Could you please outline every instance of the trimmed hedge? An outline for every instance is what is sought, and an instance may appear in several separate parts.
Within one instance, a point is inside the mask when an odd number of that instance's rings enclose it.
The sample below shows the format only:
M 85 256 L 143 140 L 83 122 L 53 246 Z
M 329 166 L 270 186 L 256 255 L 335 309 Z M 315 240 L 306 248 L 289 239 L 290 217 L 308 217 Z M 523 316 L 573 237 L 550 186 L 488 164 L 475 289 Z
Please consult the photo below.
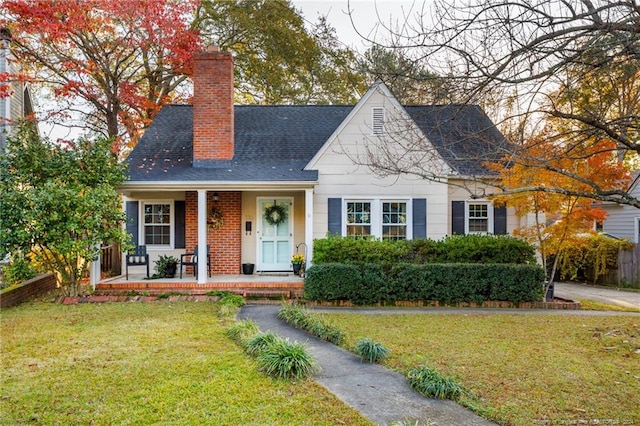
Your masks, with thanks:
M 305 299 L 324 301 L 339 300 L 348 300 L 357 305 L 399 301 L 436 301 L 446 304 L 464 302 L 505 301 L 517 303 L 542 300 L 543 294 L 544 271 L 539 265 L 517 264 L 471 264 L 467 263 L 447 264 L 401 264 L 390 267 L 385 267 L 375 264 L 349 264 L 332 263 L 315 265 L 307 270 L 305 279 L 304 294 Z
M 411 263 L 415 264 L 432 263 L 466 263 L 535 264 L 535 248 L 530 244 L 522 240 L 510 236 L 498 235 L 455 235 L 439 240 L 422 239 L 395 241 L 386 241 L 371 239 L 358 239 L 334 236 L 314 241 L 314 252 L 313 263 L 317 265 L 327 263 L 366 264 L 393 265 L 400 263 Z

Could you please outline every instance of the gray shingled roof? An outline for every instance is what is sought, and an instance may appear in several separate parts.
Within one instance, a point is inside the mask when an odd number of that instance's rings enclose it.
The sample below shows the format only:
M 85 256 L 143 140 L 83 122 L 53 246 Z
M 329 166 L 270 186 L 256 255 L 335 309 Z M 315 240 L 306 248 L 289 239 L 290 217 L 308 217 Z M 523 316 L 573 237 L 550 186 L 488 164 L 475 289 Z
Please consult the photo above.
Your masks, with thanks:
M 175 181 L 179 182 L 208 181 L 246 182 L 257 181 L 317 181 L 317 171 L 302 170 L 352 110 L 353 106 L 234 106 L 235 155 L 232 160 L 207 162 L 205 167 L 193 167 L 192 160 L 193 138 L 192 105 L 168 105 L 161 110 L 127 159 L 129 166 L 129 181 Z M 506 143 L 503 137 L 478 106 L 410 106 L 405 109 L 434 144 L 448 163 L 462 174 L 487 174 L 480 162 L 488 158 L 487 153 L 496 153 L 495 146 Z
M 507 151 L 509 144 L 494 124 L 479 106 L 473 105 L 448 105 L 436 106 L 406 106 L 405 109 L 411 117 L 435 146 L 441 156 L 459 173 L 468 176 L 489 175 L 494 174 L 482 164 L 488 161 L 493 162 L 500 160 Z

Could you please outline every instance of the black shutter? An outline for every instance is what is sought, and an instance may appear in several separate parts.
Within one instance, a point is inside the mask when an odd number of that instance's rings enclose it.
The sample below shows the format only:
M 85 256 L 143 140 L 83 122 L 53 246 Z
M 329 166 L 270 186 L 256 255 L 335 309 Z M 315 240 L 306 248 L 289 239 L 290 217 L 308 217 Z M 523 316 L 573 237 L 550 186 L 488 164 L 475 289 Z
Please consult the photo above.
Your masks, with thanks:
M 414 198 L 413 201 L 412 213 L 413 215 L 413 239 L 426 238 L 427 234 L 426 223 L 426 198 Z
M 461 235 L 465 234 L 465 201 L 452 201 L 452 209 L 451 207 L 452 215 L 452 234 L 457 234 Z
M 336 235 L 340 236 L 342 232 L 342 225 L 341 221 L 342 217 L 342 198 L 328 198 L 328 231 L 330 235 Z
M 139 202 L 137 201 L 126 201 L 126 214 L 127 218 L 126 223 L 126 229 L 129 234 L 131 234 L 133 244 L 138 247 L 139 243 L 139 237 L 138 218 L 139 212 L 138 208 Z
M 494 234 L 499 235 L 507 235 L 507 210 L 505 205 L 500 207 L 494 207 Z
M 176 200 L 174 203 L 174 233 L 175 249 L 181 249 L 186 247 L 185 242 L 185 231 L 186 223 L 185 204 L 185 200 Z

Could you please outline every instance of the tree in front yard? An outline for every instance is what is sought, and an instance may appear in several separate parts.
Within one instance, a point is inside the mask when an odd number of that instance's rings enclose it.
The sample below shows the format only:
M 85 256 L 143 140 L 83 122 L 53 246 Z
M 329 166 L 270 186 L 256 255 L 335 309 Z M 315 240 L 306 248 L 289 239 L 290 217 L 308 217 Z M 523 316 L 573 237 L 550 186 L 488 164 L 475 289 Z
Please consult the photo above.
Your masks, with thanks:
M 534 215 L 536 223 L 528 227 L 516 229 L 515 233 L 538 247 L 544 266 L 548 273 L 548 287 L 552 284 L 556 269 L 575 251 L 581 249 L 588 241 L 583 235 L 594 232 L 594 224 L 605 220 L 606 212 L 588 195 L 594 184 L 602 193 L 626 186 L 630 183 L 630 175 L 615 153 L 616 142 L 609 139 L 591 139 L 582 144 L 576 144 L 571 147 L 571 158 L 564 155 L 567 145 L 562 139 L 552 137 L 553 131 L 548 132 L 542 131 L 539 137 L 530 139 L 520 150 L 518 162 L 511 162 L 508 156 L 503 163 L 490 165 L 493 169 L 499 172 L 505 191 L 504 195 L 495 196 L 494 200 L 500 203 L 504 202 L 514 207 L 517 215 L 521 217 L 530 214 Z M 528 190 L 537 186 L 556 188 L 550 192 Z M 547 213 L 546 220 L 541 220 L 539 213 Z M 549 258 L 553 261 L 552 265 L 546 265 Z
M 98 257 L 100 242 L 107 241 L 117 243 L 127 242 L 127 237 L 122 227 L 124 219 L 119 198 L 115 188 L 125 180 L 125 170 L 110 150 L 111 140 L 102 138 L 94 141 L 83 139 L 61 146 L 39 136 L 33 125 L 22 124 L 14 136 L 8 138 L 7 152 L 0 155 L 0 259 L 8 253 L 30 253 L 46 270 L 55 272 L 61 286 L 68 294 L 78 295 L 82 278 L 86 275 L 90 262 Z

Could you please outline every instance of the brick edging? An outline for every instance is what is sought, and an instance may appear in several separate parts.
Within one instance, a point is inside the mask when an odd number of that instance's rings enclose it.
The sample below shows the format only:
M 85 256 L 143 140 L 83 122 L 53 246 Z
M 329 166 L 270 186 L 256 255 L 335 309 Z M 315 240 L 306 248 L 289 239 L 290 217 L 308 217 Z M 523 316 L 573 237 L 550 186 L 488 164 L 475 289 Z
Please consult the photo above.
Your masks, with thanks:
M 376 304 L 365 306 L 384 307 L 442 307 L 465 308 L 507 308 L 530 309 L 574 310 L 579 310 L 581 306 L 579 302 L 562 300 L 564 301 L 544 302 L 525 302 L 491 301 L 486 301 L 482 303 L 469 302 L 465 302 L 445 304 L 437 301 L 412 301 L 380 302 Z M 322 302 L 318 301 L 303 300 L 302 302 L 305 306 L 314 307 L 356 307 L 361 305 L 355 305 L 349 301 L 342 300 Z

